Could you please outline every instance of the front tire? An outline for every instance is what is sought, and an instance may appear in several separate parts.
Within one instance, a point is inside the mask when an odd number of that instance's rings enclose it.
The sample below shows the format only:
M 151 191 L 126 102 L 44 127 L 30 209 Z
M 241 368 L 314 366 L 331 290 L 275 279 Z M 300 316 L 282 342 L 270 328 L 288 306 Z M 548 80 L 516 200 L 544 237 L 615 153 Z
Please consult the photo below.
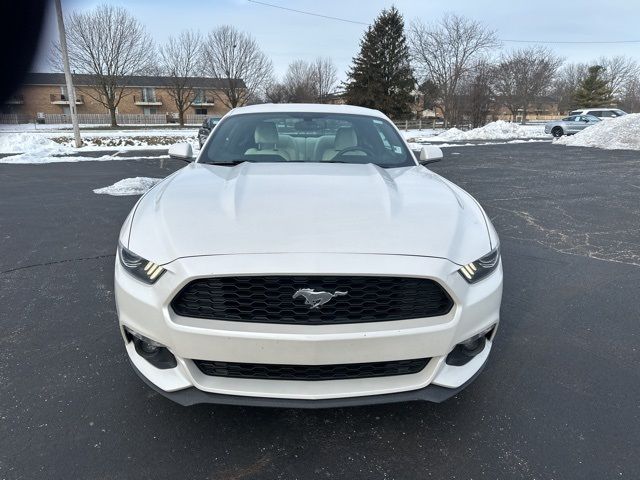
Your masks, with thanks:
M 564 132 L 562 128 L 558 126 L 557 126 L 552 129 L 551 133 L 554 138 L 558 138 L 564 135 Z

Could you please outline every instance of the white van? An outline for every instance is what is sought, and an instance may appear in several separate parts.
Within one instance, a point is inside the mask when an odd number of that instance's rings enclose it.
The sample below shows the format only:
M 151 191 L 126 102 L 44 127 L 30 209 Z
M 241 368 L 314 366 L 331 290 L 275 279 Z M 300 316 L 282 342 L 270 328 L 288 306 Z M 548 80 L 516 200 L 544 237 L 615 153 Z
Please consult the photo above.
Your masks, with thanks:
M 597 117 L 603 120 L 619 117 L 628 114 L 620 109 L 612 108 L 591 108 L 589 109 L 580 109 L 570 112 L 570 116 L 579 115 L 592 115 Z

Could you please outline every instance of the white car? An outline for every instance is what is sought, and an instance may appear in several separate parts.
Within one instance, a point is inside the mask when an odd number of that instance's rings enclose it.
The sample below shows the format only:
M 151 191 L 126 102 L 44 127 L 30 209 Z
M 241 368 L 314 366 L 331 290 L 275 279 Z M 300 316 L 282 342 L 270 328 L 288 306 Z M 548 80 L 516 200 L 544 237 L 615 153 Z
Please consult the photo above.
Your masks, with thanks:
M 467 192 L 420 165 L 443 157 L 439 147 L 423 147 L 418 162 L 395 126 L 380 112 L 358 107 L 328 105 L 280 104 L 235 108 L 220 121 L 194 161 L 189 144 L 172 146 L 170 156 L 192 162 L 148 191 L 133 208 L 121 230 L 115 270 L 115 292 L 120 325 L 128 356 L 136 372 L 156 391 L 182 404 L 219 403 L 310 408 L 418 400 L 441 401 L 459 392 L 479 374 L 486 362 L 498 327 L 503 279 L 498 237 L 487 215 Z
M 585 109 L 580 109 L 570 112 L 570 116 L 591 115 L 603 120 L 608 120 L 622 116 L 627 115 L 625 111 L 615 108 L 583 108 Z

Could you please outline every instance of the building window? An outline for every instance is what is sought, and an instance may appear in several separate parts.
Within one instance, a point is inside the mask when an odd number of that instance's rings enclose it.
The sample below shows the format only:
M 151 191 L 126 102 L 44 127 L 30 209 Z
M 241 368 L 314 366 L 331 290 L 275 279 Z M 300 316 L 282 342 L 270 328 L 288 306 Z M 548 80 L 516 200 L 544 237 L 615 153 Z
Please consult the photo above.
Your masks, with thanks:
M 196 108 L 195 110 L 195 114 L 198 115 L 207 115 L 207 109 L 205 108 Z
M 157 108 L 153 107 L 143 107 L 143 114 L 146 115 L 153 115 L 157 114 Z
M 196 105 L 209 104 L 213 104 L 214 101 L 211 95 L 207 96 L 208 92 L 207 90 L 200 88 L 198 89 L 194 89 L 194 99 L 193 104 Z
M 66 85 L 64 86 L 60 86 L 60 90 L 61 94 L 60 96 L 60 100 L 65 101 L 69 101 L 68 94 L 67 86 Z M 78 95 L 74 87 L 74 92 L 76 95 L 76 99 L 78 99 Z
M 144 102 L 156 102 L 155 89 L 152 87 L 145 87 L 141 89 L 141 93 L 142 101 Z

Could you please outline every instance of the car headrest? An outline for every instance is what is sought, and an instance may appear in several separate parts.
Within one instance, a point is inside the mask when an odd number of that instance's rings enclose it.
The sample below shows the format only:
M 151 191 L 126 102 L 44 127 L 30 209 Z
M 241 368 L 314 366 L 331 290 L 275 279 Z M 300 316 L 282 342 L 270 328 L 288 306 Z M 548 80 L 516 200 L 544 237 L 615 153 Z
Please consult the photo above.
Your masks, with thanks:
M 273 122 L 262 122 L 256 126 L 254 135 L 255 143 L 258 144 L 276 144 L 278 141 L 278 135 L 275 123 Z
M 357 139 L 356 134 L 353 127 L 340 127 L 337 131 L 335 136 L 334 145 L 334 150 L 342 150 L 346 148 L 356 146 L 357 144 Z

